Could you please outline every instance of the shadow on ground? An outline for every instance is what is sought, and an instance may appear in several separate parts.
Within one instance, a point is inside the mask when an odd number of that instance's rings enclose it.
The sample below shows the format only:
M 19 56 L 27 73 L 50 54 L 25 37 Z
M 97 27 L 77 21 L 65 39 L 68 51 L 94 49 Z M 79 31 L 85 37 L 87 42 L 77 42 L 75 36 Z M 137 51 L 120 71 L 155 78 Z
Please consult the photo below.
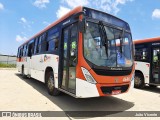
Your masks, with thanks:
M 83 117 L 85 120 L 85 118 L 96 117 L 102 117 L 113 114 L 119 113 L 127 110 L 133 107 L 134 105 L 134 103 L 117 98 L 112 96 L 106 97 L 88 98 L 81 99 L 77 98 L 75 98 L 66 94 L 62 93 L 58 96 L 50 96 L 47 92 L 46 87 L 45 89 L 45 84 L 34 79 L 29 78 L 31 79 L 23 78 L 20 74 L 16 74 L 20 79 L 24 81 L 31 86 L 40 93 L 47 97 L 47 98 L 55 104 L 64 111 L 67 116 L 70 116 L 78 119 L 79 118 Z M 71 111 L 75 111 L 76 112 L 71 112 Z M 90 112 L 85 112 L 85 111 L 89 111 Z
M 143 90 L 155 93 L 160 93 L 160 87 L 152 87 L 146 86 L 142 89 L 138 89 L 140 90 Z M 139 88 L 135 88 L 137 89 Z

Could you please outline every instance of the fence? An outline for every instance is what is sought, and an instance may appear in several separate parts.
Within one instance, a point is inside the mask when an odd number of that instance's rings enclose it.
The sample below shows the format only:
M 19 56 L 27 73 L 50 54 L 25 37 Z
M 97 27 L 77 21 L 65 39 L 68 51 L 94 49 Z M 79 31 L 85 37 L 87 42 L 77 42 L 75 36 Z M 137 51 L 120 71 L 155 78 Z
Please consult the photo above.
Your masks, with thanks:
M 1 55 L 0 53 L 0 63 L 9 64 L 16 64 L 16 56 L 6 55 Z

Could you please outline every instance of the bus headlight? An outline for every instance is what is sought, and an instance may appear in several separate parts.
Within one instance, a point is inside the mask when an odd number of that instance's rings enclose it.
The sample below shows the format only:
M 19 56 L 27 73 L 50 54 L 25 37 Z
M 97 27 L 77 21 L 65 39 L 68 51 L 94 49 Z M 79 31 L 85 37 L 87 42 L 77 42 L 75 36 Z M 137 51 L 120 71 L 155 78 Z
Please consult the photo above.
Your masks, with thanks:
M 90 73 L 89 72 L 88 70 L 82 67 L 81 68 L 83 73 L 87 81 L 93 84 L 97 83 Z
M 132 82 L 134 79 L 134 77 L 135 73 L 133 73 L 131 80 Z
M 134 77 L 135 73 L 133 73 L 131 80 L 131 87 L 129 88 L 134 88 Z

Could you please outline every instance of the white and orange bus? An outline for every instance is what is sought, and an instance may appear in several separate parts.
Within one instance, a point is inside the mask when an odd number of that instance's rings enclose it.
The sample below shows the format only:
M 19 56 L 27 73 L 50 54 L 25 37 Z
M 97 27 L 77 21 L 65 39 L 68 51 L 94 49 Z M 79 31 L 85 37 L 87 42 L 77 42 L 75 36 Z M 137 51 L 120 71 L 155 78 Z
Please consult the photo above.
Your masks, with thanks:
M 134 86 L 138 88 L 142 88 L 147 84 L 151 87 L 153 87 L 160 86 L 160 37 L 155 37 L 157 38 L 151 38 L 147 39 L 137 40 L 134 41 L 135 47 L 135 73 Z
M 80 6 L 72 10 L 67 14 L 34 36 L 23 44 L 18 48 L 17 60 L 17 64 L 18 70 L 22 75 L 34 78 L 40 81 L 45 83 L 47 88 L 50 95 L 58 95 L 61 91 L 66 93 L 75 97 L 82 98 L 104 96 L 113 95 L 122 93 L 127 92 L 131 85 L 131 81 L 133 80 L 134 76 L 133 43 L 130 28 L 128 23 L 116 17 L 103 12 L 92 9 L 85 7 Z

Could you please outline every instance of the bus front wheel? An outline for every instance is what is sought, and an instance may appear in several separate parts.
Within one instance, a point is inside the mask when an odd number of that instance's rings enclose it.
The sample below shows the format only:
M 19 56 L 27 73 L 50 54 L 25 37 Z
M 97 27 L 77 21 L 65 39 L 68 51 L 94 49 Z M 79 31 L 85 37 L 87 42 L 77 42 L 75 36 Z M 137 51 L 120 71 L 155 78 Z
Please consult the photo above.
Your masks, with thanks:
M 142 74 L 140 73 L 135 73 L 134 82 L 134 87 L 137 88 L 144 88 L 145 84 L 144 83 L 144 78 Z
M 46 80 L 46 84 L 48 93 L 53 96 L 59 95 L 60 91 L 56 88 L 55 89 L 54 78 L 53 71 L 51 71 L 47 73 Z

